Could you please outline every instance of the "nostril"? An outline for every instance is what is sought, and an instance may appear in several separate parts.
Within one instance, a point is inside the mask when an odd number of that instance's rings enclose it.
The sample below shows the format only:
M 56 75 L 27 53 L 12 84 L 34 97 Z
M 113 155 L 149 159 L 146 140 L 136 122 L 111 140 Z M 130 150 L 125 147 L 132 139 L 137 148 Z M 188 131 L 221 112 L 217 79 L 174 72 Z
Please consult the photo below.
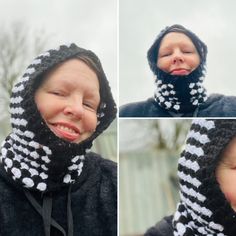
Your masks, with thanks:
M 65 106 L 64 113 L 65 115 L 74 116 L 72 117 L 80 118 L 82 117 L 84 112 L 83 110 L 83 106 L 67 106 L 66 108 Z
M 177 56 L 173 58 L 173 63 L 182 62 L 183 62 L 183 61 L 182 57 Z

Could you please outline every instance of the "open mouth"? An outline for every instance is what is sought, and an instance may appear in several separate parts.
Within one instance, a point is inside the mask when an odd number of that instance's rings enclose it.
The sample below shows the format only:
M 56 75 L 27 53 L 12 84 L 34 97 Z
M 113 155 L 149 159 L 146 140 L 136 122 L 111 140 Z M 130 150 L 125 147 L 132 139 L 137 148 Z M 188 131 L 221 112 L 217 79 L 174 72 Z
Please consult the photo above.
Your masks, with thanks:
M 73 125 L 66 123 L 54 123 L 49 125 L 50 128 L 55 135 L 61 138 L 72 142 L 77 140 L 80 136 L 80 130 L 76 127 Z

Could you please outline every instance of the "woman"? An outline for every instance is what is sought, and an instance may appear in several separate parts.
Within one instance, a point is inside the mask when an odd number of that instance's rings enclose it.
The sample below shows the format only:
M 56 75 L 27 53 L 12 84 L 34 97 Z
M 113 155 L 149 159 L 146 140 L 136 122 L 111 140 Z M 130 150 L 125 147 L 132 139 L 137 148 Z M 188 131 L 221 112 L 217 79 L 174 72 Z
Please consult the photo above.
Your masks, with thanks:
M 0 177 L 0 235 L 8 236 L 21 235 L 49 236 L 58 235 L 116 235 L 117 195 L 116 166 L 114 162 L 104 159 L 97 154 L 90 152 L 93 140 L 105 130 L 116 116 L 116 108 L 109 85 L 98 58 L 93 52 L 78 47 L 74 44 L 62 45 L 56 49 L 50 50 L 38 56 L 27 69 L 21 80 L 13 87 L 10 106 L 12 132 L 4 141 L 1 150 Z
M 149 50 L 147 55 L 149 64 L 152 71 L 156 77 L 155 83 L 156 87 L 154 97 L 142 102 L 133 103 L 125 105 L 120 108 L 120 117 L 207 117 L 232 117 L 236 116 L 236 97 L 230 96 L 226 96 L 215 94 L 208 96 L 206 90 L 203 85 L 203 79 L 205 75 L 205 71 L 207 51 L 207 47 L 194 33 L 180 25 L 173 25 L 162 30 Z

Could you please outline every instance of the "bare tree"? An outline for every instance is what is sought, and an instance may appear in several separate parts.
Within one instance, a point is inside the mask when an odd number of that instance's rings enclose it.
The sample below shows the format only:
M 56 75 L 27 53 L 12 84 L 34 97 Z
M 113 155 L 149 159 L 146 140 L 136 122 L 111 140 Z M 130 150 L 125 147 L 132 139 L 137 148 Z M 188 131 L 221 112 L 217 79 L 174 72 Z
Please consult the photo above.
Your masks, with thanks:
M 37 30 L 32 31 L 22 22 L 16 22 L 9 26 L 1 26 L 0 43 L 0 108 L 0 139 L 4 137 L 10 131 L 9 118 L 9 114 L 8 109 L 11 91 L 14 83 L 16 80 L 23 72 L 26 67 L 30 62 L 30 60 L 45 49 L 46 44 L 49 38 L 50 37 L 41 30 Z
M 160 150 L 160 149 L 173 150 L 179 151 L 182 147 L 186 138 L 186 135 L 188 130 L 190 126 L 190 120 L 183 120 L 177 119 L 179 120 L 171 119 L 166 119 L 164 120 L 154 120 L 150 122 L 150 126 L 154 138 L 152 139 L 154 148 Z

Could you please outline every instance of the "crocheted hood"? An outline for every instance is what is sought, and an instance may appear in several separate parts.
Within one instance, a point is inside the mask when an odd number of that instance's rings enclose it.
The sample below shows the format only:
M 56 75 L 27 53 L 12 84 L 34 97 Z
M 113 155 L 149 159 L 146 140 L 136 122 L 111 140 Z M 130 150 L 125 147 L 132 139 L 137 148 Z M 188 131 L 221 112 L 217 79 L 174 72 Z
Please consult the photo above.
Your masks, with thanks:
M 107 128 L 116 115 L 116 106 L 112 96 L 108 81 L 102 68 L 102 66 L 97 56 L 91 51 L 79 47 L 72 43 L 69 45 L 61 45 L 56 49 L 52 49 L 38 56 L 28 67 L 20 80 L 13 88 L 10 102 L 11 122 L 13 130 L 3 143 L 1 151 L 2 155 L 1 159 L 6 172 L 13 180 L 27 188 L 42 191 L 48 191 L 57 189 L 63 185 L 69 184 L 75 182 L 81 173 L 83 167 L 84 155 L 91 148 L 93 140 Z M 98 116 L 98 123 L 95 131 L 92 136 L 78 144 L 69 142 L 61 139 L 54 135 L 43 120 L 38 110 L 34 100 L 34 95 L 36 90 L 42 82 L 45 74 L 57 65 L 69 59 L 79 57 L 77 56 L 84 55 L 90 58 L 99 70 L 97 73 L 100 87 L 100 104 L 97 112 Z
M 178 173 L 180 184 L 180 203 L 179 203 L 173 220 L 174 234 L 175 236 L 212 235 L 222 236 L 226 235 L 231 236 L 236 235 L 236 215 L 220 188 L 215 175 L 216 168 L 219 163 L 223 150 L 236 134 L 236 120 L 202 120 L 194 120 L 187 138 L 185 150 L 183 151 L 179 160 Z
M 147 56 L 148 62 L 151 70 L 156 76 L 156 88 L 154 97 L 156 101 L 159 105 L 167 110 L 174 112 L 178 112 L 182 113 L 194 111 L 200 104 L 206 101 L 207 97 L 206 90 L 203 86 L 203 80 L 205 76 L 205 71 L 207 51 L 207 47 L 199 38 L 199 37 L 192 32 L 181 25 L 173 25 L 168 27 L 167 27 L 161 31 L 148 51 Z M 170 33 L 175 32 L 182 33 L 188 36 L 194 45 L 200 57 L 200 63 L 198 67 L 192 72 L 188 75 L 172 75 L 163 71 L 157 67 L 158 55 L 160 46 L 162 41 L 166 34 Z
M 174 25 L 165 27 L 157 36 L 154 42 L 150 48 L 147 53 L 147 57 L 150 68 L 155 75 L 156 75 L 158 71 L 157 62 L 158 55 L 161 42 L 165 35 L 171 32 L 177 32 L 182 33 L 186 35 L 190 38 L 197 50 L 200 57 L 200 66 L 203 72 L 205 69 L 207 53 L 207 47 L 205 44 L 198 36 L 188 29 L 187 29 L 181 25 L 177 24 Z

